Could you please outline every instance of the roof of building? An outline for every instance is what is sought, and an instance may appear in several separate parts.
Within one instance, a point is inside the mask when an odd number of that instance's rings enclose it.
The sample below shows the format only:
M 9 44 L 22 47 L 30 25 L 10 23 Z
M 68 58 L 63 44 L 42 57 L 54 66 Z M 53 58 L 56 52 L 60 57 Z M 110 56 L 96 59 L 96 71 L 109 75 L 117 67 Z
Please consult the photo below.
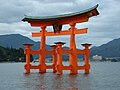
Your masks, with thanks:
M 47 22 L 50 21 L 48 22 L 53 21 L 66 18 L 77 16 L 87 13 L 88 13 L 94 10 L 98 7 L 98 3 L 97 5 L 91 8 L 81 11 L 73 13 L 65 14 L 61 15 L 49 16 L 41 16 L 43 17 L 39 16 L 25 16 L 25 18 L 21 20 L 23 21 L 32 22 L 36 22 L 43 21 Z M 93 12 L 92 15 L 88 17 L 99 15 L 97 14 L 99 14 L 97 10 L 96 9 L 97 13 L 94 14 Z

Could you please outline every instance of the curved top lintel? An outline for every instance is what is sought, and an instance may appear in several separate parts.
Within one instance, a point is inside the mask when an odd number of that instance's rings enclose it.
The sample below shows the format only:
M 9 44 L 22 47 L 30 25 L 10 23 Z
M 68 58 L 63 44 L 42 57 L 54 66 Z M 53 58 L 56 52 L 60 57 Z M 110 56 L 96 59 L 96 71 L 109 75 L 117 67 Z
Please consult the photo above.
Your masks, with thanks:
M 86 20 L 90 17 L 99 15 L 99 12 L 97 10 L 98 4 L 96 5 L 95 6 L 85 10 L 73 13 L 65 14 L 61 15 L 49 16 L 42 16 L 44 17 L 36 16 L 27 16 L 27 14 L 23 20 L 22 18 L 22 21 L 26 21 L 33 24 L 34 23 L 39 23 L 39 24 L 43 23 L 41 24 L 46 23 L 50 23 L 45 25 L 51 25 L 57 22 L 63 22 L 59 24 L 65 24 L 69 22 L 67 21 L 74 21 L 75 23 L 80 22 L 88 21 Z M 78 21 L 80 20 L 81 17 L 82 19 L 85 18 L 83 21 Z M 79 20 L 77 20 L 78 18 Z

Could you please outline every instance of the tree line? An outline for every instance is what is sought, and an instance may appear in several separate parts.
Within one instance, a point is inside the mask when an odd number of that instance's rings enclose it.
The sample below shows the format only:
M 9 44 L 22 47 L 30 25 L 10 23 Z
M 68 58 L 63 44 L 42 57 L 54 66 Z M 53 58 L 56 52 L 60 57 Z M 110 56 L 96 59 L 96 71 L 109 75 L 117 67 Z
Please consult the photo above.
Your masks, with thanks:
M 24 50 L 21 48 L 18 49 L 14 48 L 10 47 L 12 48 L 6 47 L 7 48 L 0 46 L 0 62 L 25 62 L 25 59 L 26 57 L 24 53 Z M 33 61 L 33 57 L 31 54 L 31 61 Z

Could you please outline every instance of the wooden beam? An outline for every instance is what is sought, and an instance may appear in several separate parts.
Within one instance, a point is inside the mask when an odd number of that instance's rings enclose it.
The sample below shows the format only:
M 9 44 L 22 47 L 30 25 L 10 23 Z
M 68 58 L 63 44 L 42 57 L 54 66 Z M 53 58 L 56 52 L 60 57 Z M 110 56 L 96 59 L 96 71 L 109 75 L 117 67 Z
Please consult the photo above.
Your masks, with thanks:
M 76 29 L 74 32 L 74 34 L 83 34 L 87 33 L 87 29 L 89 28 L 85 28 L 81 29 Z
M 63 65 L 62 70 L 71 70 L 73 68 L 70 66 L 64 66 Z
M 71 54 L 72 50 L 68 49 L 70 50 L 64 50 L 63 48 L 62 53 L 69 54 Z
M 31 49 L 30 54 L 41 54 L 41 50 L 32 50 Z
M 77 69 L 80 70 L 84 70 L 85 68 L 85 66 L 77 66 Z
M 53 65 L 46 65 L 46 68 L 49 69 L 53 69 Z
M 85 54 L 86 53 L 85 50 L 76 50 L 76 53 L 79 54 Z
M 30 69 L 39 69 L 41 67 L 39 66 L 30 66 Z
M 45 50 L 45 54 L 53 54 L 55 52 L 53 50 L 49 51 L 51 50 Z
M 66 35 L 70 35 L 71 34 L 70 30 L 63 30 L 65 31 L 60 31 L 60 33 L 49 32 L 45 32 L 45 36 L 53 36 Z M 74 30 L 74 34 L 83 34 L 87 33 L 87 29 L 89 28 L 85 28 L 81 29 L 76 29 Z M 32 37 L 40 37 L 41 36 L 41 32 L 33 32 L 32 35 Z

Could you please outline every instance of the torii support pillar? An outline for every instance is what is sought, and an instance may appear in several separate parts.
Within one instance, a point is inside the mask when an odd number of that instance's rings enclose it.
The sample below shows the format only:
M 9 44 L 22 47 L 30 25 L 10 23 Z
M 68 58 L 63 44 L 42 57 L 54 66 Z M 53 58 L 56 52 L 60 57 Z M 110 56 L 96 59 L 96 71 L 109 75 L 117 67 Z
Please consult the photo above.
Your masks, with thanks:
M 85 58 L 84 62 L 85 60 L 84 69 L 85 67 L 84 71 L 85 69 L 85 74 L 89 74 L 90 67 L 89 60 L 89 56 L 90 52 L 89 47 L 92 45 L 90 44 L 89 44 L 85 43 L 87 44 L 82 44 L 83 47 L 85 47 L 84 51 L 85 49 L 85 53 L 84 60 Z
M 57 74 L 60 75 L 64 72 L 61 71 L 63 70 L 62 57 L 62 45 L 66 44 L 62 42 L 57 42 L 55 43 L 57 46 L 57 60 L 58 58 L 57 63 Z
M 53 67 L 53 73 L 56 73 L 57 72 L 56 68 L 57 62 L 57 57 L 56 50 L 57 46 L 55 45 L 50 46 L 52 47 L 53 51 L 52 57 L 53 61 L 52 59 L 53 63 L 52 65 Z
M 26 71 L 26 74 L 29 74 L 30 72 L 30 65 L 31 67 L 30 60 L 30 53 L 31 49 L 29 48 L 34 44 L 23 44 L 25 47 L 25 52 L 24 52 L 26 55 L 26 65 L 24 67 Z

